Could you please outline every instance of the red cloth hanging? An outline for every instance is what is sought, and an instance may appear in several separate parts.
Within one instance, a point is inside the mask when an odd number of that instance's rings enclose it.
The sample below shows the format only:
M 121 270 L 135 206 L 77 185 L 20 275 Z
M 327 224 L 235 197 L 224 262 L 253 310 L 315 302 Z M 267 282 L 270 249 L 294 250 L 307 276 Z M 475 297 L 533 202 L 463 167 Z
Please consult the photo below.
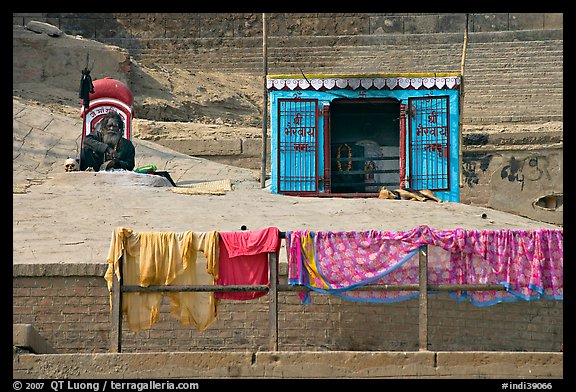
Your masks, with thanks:
M 269 285 L 269 270 L 268 253 L 273 252 L 278 253 L 280 248 L 279 231 L 275 226 L 260 230 L 233 232 L 220 232 L 219 271 L 216 285 Z M 264 296 L 267 292 L 246 291 L 248 292 L 216 292 L 214 297 L 220 299 L 251 300 Z

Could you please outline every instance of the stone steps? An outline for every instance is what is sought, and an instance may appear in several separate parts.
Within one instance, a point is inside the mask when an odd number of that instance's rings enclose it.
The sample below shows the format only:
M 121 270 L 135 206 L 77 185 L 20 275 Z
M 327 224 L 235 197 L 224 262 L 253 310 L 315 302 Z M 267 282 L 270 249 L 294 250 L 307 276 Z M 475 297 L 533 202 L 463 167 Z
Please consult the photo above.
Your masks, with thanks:
M 376 47 L 380 45 L 388 45 L 402 47 L 409 47 L 413 45 L 450 45 L 461 46 L 463 42 L 463 33 L 435 33 L 431 34 L 386 34 L 323 36 L 297 35 L 291 36 L 279 36 L 269 35 L 267 44 L 269 48 L 311 47 L 358 46 L 365 46 Z M 173 38 L 132 37 L 117 37 L 109 38 L 101 37 L 99 41 L 128 49 L 135 53 L 146 48 L 161 49 L 166 46 L 181 48 L 189 47 L 196 48 L 224 48 L 229 47 L 262 49 L 262 39 L 260 35 L 255 37 Z M 480 47 L 484 44 L 497 45 L 503 45 L 509 48 L 522 47 L 526 45 L 541 46 L 547 46 L 549 42 L 563 42 L 563 29 L 547 29 L 545 30 L 521 30 L 494 32 L 485 32 L 469 33 L 468 41 L 470 46 L 475 45 Z
M 371 47 L 357 48 L 336 48 L 329 50 L 322 48 L 306 48 L 305 54 L 299 48 L 280 50 L 267 50 L 268 62 L 274 62 L 291 61 L 296 58 L 313 64 L 321 60 L 335 62 L 343 60 L 352 63 L 361 63 L 365 59 L 373 59 L 392 63 L 444 65 L 448 64 L 460 66 L 461 52 L 454 49 L 422 51 L 417 49 L 400 51 L 396 48 L 376 49 Z M 563 54 L 556 51 L 531 50 L 523 52 L 512 58 L 504 53 L 498 54 L 487 51 L 485 53 L 467 52 L 466 64 L 469 69 L 520 68 L 527 66 L 550 66 L 557 67 L 562 65 Z M 177 63 L 182 64 L 179 59 L 188 59 L 188 67 L 192 64 L 198 64 L 207 61 L 215 61 L 221 64 L 254 62 L 260 65 L 262 61 L 262 50 L 245 51 L 239 48 L 233 49 L 227 48 L 225 49 L 208 49 L 191 53 L 187 50 L 175 53 L 170 50 L 151 50 L 141 54 L 142 60 L 157 59 L 164 63 Z
M 501 122 L 532 122 L 562 121 L 563 97 L 563 30 L 531 31 L 523 31 L 470 34 L 466 53 L 464 113 L 465 121 L 472 124 L 485 124 Z M 463 34 L 455 33 L 435 34 L 389 34 L 385 35 L 270 37 L 268 41 L 268 74 L 329 74 L 459 72 L 461 65 Z M 141 48 L 134 48 L 142 62 L 154 62 L 168 67 L 176 66 L 194 70 L 210 69 L 225 72 L 240 72 L 260 76 L 262 72 L 262 42 L 258 37 L 240 38 L 159 40 L 143 40 Z
M 524 92 L 527 90 L 507 91 L 500 92 L 498 89 L 490 90 L 484 90 L 480 91 L 476 89 L 473 90 L 470 88 L 466 91 L 465 96 L 468 102 L 474 102 L 479 103 L 486 102 L 487 99 L 490 99 L 492 103 L 501 102 L 506 102 L 510 98 L 514 98 L 518 101 L 528 101 L 537 103 L 557 100 L 561 100 L 563 95 L 561 91 L 546 91 L 545 97 L 540 91 L 536 91 Z M 509 102 L 510 105 L 514 105 L 514 103 Z
M 309 52 L 316 54 L 340 52 L 352 52 L 356 53 L 369 52 L 392 52 L 405 53 L 409 55 L 433 55 L 439 52 L 456 53 L 461 56 L 463 42 L 453 43 L 426 44 L 422 47 L 418 42 L 410 41 L 402 43 L 366 43 L 362 42 L 325 44 L 315 39 L 313 43 L 308 39 L 303 38 L 297 42 L 293 40 L 289 43 L 268 44 L 267 51 L 270 56 L 287 54 L 293 51 L 302 54 Z M 157 53 L 175 55 L 182 53 L 202 54 L 217 53 L 239 53 L 247 55 L 262 55 L 262 45 L 248 47 L 241 45 L 239 40 L 228 45 L 221 41 L 215 46 L 211 46 L 204 43 L 190 42 L 186 40 L 171 41 L 163 40 L 155 40 L 149 45 L 145 45 L 139 48 L 130 49 L 140 56 Z M 511 53 L 516 58 L 531 58 L 532 52 L 555 54 L 561 56 L 563 51 L 563 40 L 550 40 L 548 41 L 518 42 L 499 42 L 481 43 L 469 42 L 467 49 L 467 55 L 481 55 L 488 52 L 496 58 L 509 59 Z
M 493 116 L 489 115 L 484 117 L 480 116 L 470 116 L 466 110 L 464 112 L 464 117 L 463 121 L 467 124 L 472 125 L 488 125 L 502 123 L 525 123 L 529 124 L 536 123 L 542 123 L 559 121 L 563 121 L 563 115 L 501 115 Z
M 354 62 L 333 56 L 315 56 L 314 62 L 290 58 L 269 58 L 268 63 L 268 69 L 278 72 L 300 68 L 306 70 L 306 73 L 315 73 L 328 70 L 340 73 L 347 71 L 369 70 L 373 73 L 384 73 L 399 72 L 403 73 L 432 72 L 459 72 L 460 66 L 435 63 L 431 63 L 421 60 L 385 62 L 382 58 L 374 56 L 356 56 Z M 468 58 L 465 68 L 465 77 L 469 80 L 504 80 L 511 79 L 538 80 L 545 76 L 551 78 L 555 77 L 559 79 L 563 78 L 562 59 L 535 62 L 496 64 L 480 64 L 473 59 Z M 170 62 L 162 62 L 166 66 L 180 66 L 184 64 L 186 69 L 204 69 L 209 66 L 213 69 L 229 71 L 256 73 L 262 73 L 262 56 L 246 57 L 236 57 L 227 56 L 227 60 L 224 64 L 220 57 L 203 57 L 199 60 L 189 61 L 174 59 Z

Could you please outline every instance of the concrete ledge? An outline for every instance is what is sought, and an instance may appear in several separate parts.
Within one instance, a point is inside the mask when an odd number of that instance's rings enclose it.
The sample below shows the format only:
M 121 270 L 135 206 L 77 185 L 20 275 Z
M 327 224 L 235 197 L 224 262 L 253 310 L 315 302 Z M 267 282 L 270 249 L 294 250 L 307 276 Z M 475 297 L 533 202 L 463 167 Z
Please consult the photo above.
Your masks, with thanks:
M 91 263 L 41 263 L 43 264 L 38 263 L 34 264 L 13 264 L 13 278 L 18 277 L 47 277 L 86 276 L 104 276 L 108 265 L 104 263 L 99 264 Z
M 188 139 L 184 140 L 170 139 L 160 139 L 155 142 L 159 144 L 184 154 L 197 156 L 224 155 L 237 155 L 242 153 L 242 140 L 238 138 L 236 139 L 221 139 L 217 140 L 213 139 Z
M 563 353 L 547 352 L 437 352 L 437 376 L 460 377 L 469 377 L 473 368 L 473 376 L 481 378 L 487 377 L 502 378 L 508 378 L 511 374 L 524 375 L 523 377 L 558 378 L 563 378 Z
M 500 148 L 503 146 L 511 145 L 534 146 L 543 147 L 547 145 L 551 145 L 555 147 L 563 144 L 563 129 L 558 130 L 516 131 L 508 131 L 504 133 L 500 132 L 496 133 L 492 132 L 468 132 L 463 134 L 463 147 L 488 145 Z M 558 124 L 553 127 L 558 127 Z
M 346 351 L 326 352 L 244 352 L 228 352 L 122 353 L 38 355 L 20 354 L 13 356 L 13 378 L 23 379 L 34 378 L 89 378 L 93 379 L 112 378 L 136 379 L 141 378 L 203 378 L 207 379 L 230 378 L 267 378 L 271 379 L 308 378 L 457 378 L 505 378 L 509 379 L 526 378 L 563 378 L 563 353 L 493 352 L 361 352 Z
M 434 352 L 339 352 L 257 352 L 255 364 L 262 367 L 263 376 L 267 378 L 385 378 L 395 378 L 434 377 Z
M 56 352 L 50 345 L 36 330 L 31 324 L 13 324 L 13 346 L 25 349 L 36 354 L 54 354 Z

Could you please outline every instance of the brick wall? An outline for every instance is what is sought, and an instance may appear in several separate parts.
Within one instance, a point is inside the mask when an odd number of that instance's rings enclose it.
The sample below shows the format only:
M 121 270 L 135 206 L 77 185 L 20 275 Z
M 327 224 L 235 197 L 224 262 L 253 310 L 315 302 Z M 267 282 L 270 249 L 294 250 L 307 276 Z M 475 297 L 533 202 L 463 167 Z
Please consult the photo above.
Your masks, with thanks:
M 13 324 L 19 323 L 32 324 L 45 339 L 59 352 L 98 352 L 106 347 L 110 328 L 110 319 L 108 314 L 109 304 L 107 290 L 102 277 L 78 276 L 69 276 L 63 277 L 51 276 L 43 277 L 33 276 L 13 278 Z
M 279 350 L 303 351 L 307 350 L 398 351 L 418 351 L 418 303 L 417 299 L 387 304 L 360 303 L 342 300 L 332 296 L 313 294 L 313 304 L 303 306 L 295 292 L 279 292 Z M 485 307 L 476 307 L 467 302 L 457 302 L 445 294 L 433 294 L 429 300 L 429 349 L 433 351 L 453 350 L 468 351 L 558 351 L 563 341 L 563 301 L 521 301 Z M 32 323 L 40 334 L 60 353 L 95 353 L 108 351 L 110 327 L 109 296 L 103 275 L 69 276 L 27 276 L 15 273 L 13 280 L 13 323 Z M 123 352 L 168 351 L 264 351 L 268 350 L 268 296 L 252 301 L 223 301 L 219 307 L 217 321 L 203 332 L 182 325 L 170 317 L 168 301 L 164 300 L 159 322 L 150 329 L 133 333 L 124 326 L 122 337 Z

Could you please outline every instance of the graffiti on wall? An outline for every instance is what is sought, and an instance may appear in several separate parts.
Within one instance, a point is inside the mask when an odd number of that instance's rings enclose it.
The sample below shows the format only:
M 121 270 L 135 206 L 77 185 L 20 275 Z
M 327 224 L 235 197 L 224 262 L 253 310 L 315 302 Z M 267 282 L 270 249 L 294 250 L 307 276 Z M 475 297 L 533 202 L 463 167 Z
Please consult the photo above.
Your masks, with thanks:
M 463 182 L 470 187 L 479 184 L 479 178 L 477 170 L 481 170 L 483 173 L 487 170 L 492 159 L 492 155 L 488 154 L 478 155 L 475 154 L 470 156 L 464 156 L 463 159 L 462 171 L 463 177 Z
M 538 155 L 518 159 L 512 155 L 501 169 L 500 174 L 501 179 L 511 182 L 518 182 L 521 186 L 522 191 L 526 181 L 538 181 L 544 178 L 551 179 L 548 169 L 549 163 L 547 157 Z M 463 161 L 462 170 L 464 183 L 471 187 L 479 184 L 479 177 L 478 170 L 485 172 L 488 168 L 493 157 L 491 154 L 480 155 L 475 154 L 467 156 L 463 156 Z
M 525 189 L 524 188 L 525 181 L 538 181 L 544 177 L 547 179 L 551 178 L 547 169 L 548 167 L 548 159 L 544 156 L 530 156 L 523 159 L 516 159 L 513 155 L 508 162 L 508 164 L 503 167 L 500 174 L 502 179 L 512 182 L 517 182 L 521 184 L 521 190 Z

